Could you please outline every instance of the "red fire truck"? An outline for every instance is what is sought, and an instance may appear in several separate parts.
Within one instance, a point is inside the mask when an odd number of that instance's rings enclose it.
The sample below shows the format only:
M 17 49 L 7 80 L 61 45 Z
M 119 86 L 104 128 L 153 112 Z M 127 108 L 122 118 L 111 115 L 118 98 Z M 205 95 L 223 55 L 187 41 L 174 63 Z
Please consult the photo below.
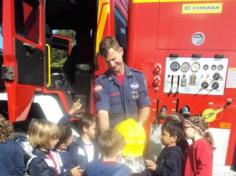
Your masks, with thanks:
M 210 129 L 215 140 L 216 148 L 214 152 L 214 165 L 216 171 L 218 166 L 225 165 L 232 166 L 235 154 L 236 134 L 236 70 L 236 24 L 234 20 L 236 16 L 235 10 L 236 6 L 235 0 L 132 0 L 130 3 L 128 27 L 128 49 L 127 64 L 141 70 L 145 73 L 147 80 L 149 92 L 152 102 L 152 111 L 151 120 L 156 120 L 160 121 L 167 114 L 178 112 L 185 115 L 192 114 L 202 114 L 210 124 Z M 223 169 L 219 175 L 223 175 Z
M 76 98 L 80 98 L 86 111 L 93 111 L 92 101 L 93 81 L 95 77 L 106 69 L 103 59 L 96 57 L 99 43 L 103 36 L 115 35 L 127 52 L 126 63 L 131 66 L 141 70 L 145 73 L 149 92 L 152 102 L 152 111 L 147 128 L 151 128 L 151 136 L 156 127 L 150 126 L 155 121 L 159 122 L 168 114 L 179 112 L 185 115 L 194 114 L 202 114 L 208 121 L 215 139 L 216 148 L 214 152 L 214 166 L 232 166 L 235 154 L 236 130 L 234 115 L 236 111 L 236 64 L 235 60 L 236 32 L 235 13 L 236 3 L 232 0 L 129 0 L 129 16 L 128 12 L 128 0 L 89 0 L 85 1 L 71 0 L 11 0 L 1 0 L 1 35 L 2 49 L 0 61 L 1 67 L 0 92 L 0 112 L 7 115 L 12 123 L 25 122 L 33 117 L 39 118 L 43 116 L 51 120 L 58 121 L 68 110 L 73 101 L 71 94 Z M 82 58 L 73 61 L 73 48 L 66 64 L 71 65 L 65 79 L 73 89 L 74 93 L 67 87 L 54 87 L 50 84 L 52 77 L 50 63 L 50 52 L 52 47 L 68 49 L 70 41 L 62 37 L 61 40 L 51 34 L 52 30 L 59 30 L 62 29 L 73 29 L 76 34 L 76 41 L 84 52 L 78 50 L 74 58 Z M 128 20 L 128 39 L 126 43 L 127 18 Z
M 78 0 L 62 0 L 58 1 L 54 0 L 14 0 L 10 1 L 6 0 L 0 0 L 1 46 L 1 56 L 0 63 L 1 67 L 0 92 L 0 112 L 7 116 L 12 123 L 17 124 L 23 124 L 31 118 L 46 118 L 56 122 L 66 113 L 75 99 L 80 98 L 84 111 L 93 111 L 92 100 L 92 83 L 94 79 L 95 73 L 98 74 L 106 69 L 100 58 L 97 63 L 95 58 L 99 43 L 104 35 L 116 35 L 120 41 L 124 48 L 126 48 L 126 34 L 128 3 L 128 0 L 99 0 L 80 1 Z M 51 67 L 52 49 L 72 50 L 64 64 L 64 72 L 57 75 Z M 75 34 L 76 45 L 72 49 L 69 49 L 72 41 L 70 38 L 51 34 L 60 30 L 73 30 Z

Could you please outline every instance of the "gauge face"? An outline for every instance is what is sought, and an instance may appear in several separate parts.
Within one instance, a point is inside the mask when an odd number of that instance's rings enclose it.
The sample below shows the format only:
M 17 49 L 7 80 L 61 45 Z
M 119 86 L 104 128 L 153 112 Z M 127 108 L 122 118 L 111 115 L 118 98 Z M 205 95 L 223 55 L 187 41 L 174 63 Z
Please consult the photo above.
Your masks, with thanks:
M 171 71 L 175 72 L 179 70 L 180 66 L 178 62 L 172 62 L 170 66 Z
M 216 68 L 216 65 L 212 65 L 211 68 L 211 70 L 216 70 L 217 66 Z
M 181 66 L 181 68 L 180 68 L 182 72 L 187 72 L 190 68 L 190 64 L 186 62 L 184 62 Z
M 198 62 L 194 62 L 191 66 L 191 68 L 192 72 L 196 72 L 199 71 L 200 67 L 200 64 Z
M 223 65 L 218 65 L 217 70 L 219 71 L 223 70 L 224 66 L 223 68 Z
M 208 70 L 209 66 L 206 64 L 204 65 L 203 66 L 203 70 Z

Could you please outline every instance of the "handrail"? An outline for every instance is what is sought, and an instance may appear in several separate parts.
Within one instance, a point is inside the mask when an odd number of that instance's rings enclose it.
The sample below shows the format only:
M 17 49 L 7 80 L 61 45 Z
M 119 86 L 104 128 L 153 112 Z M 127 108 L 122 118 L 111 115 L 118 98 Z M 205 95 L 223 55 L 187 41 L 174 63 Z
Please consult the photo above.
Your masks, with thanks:
M 47 54 L 48 58 L 47 56 L 48 62 L 48 78 L 47 87 L 50 87 L 51 85 L 51 48 L 49 44 L 45 44 L 45 45 L 47 48 Z

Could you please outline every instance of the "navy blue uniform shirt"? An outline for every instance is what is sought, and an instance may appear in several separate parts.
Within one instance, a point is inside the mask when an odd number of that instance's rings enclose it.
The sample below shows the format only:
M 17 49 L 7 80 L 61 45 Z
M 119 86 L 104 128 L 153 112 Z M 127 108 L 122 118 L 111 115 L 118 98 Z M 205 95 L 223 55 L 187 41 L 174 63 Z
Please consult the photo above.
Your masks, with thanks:
M 85 145 L 81 138 L 79 138 L 71 144 L 68 149 L 68 151 L 73 160 L 74 163 L 82 169 L 83 169 L 87 166 L 88 162 L 88 155 L 85 148 Z M 93 145 L 94 149 L 94 159 L 98 159 L 99 157 L 99 153 L 97 148 L 96 143 L 93 142 L 91 145 Z
M 116 163 L 107 162 L 103 162 L 98 160 L 95 160 L 90 163 L 89 163 L 84 172 L 85 172 L 84 176 L 131 176 L 131 170 L 126 166 L 122 164 Z
M 45 161 L 46 158 L 49 158 L 46 156 L 50 153 L 46 152 L 45 152 L 36 148 L 33 151 L 33 153 L 36 157 L 33 159 L 32 160 L 29 165 L 29 175 L 32 176 L 56 176 L 57 174 L 55 168 L 48 166 L 48 165 Z
M 106 71 L 105 73 L 99 76 L 96 80 L 95 94 L 96 106 L 96 111 L 104 110 L 109 112 L 109 116 L 110 124 L 112 127 L 121 121 L 126 117 L 131 117 L 136 118 L 138 115 L 138 109 L 145 107 L 150 107 L 150 102 L 147 91 L 145 80 L 143 73 L 139 71 L 129 67 L 125 65 L 125 73 L 124 84 L 122 87 L 116 77 L 111 70 Z
M 0 143 L 0 175 L 5 176 L 23 176 L 25 170 L 24 159 L 24 153 L 20 145 L 14 141 L 12 140 L 7 140 L 6 142 L 2 143 Z
M 152 173 L 153 176 L 182 176 L 183 164 L 183 154 L 181 149 L 177 146 L 174 146 L 170 147 L 165 147 L 160 154 L 156 162 L 157 166 L 156 170 L 153 172 Z
M 57 151 L 57 152 L 59 155 L 62 162 L 61 171 L 61 175 L 64 176 L 71 176 L 71 172 L 70 172 L 72 168 L 74 168 L 76 166 L 70 154 L 66 151 Z

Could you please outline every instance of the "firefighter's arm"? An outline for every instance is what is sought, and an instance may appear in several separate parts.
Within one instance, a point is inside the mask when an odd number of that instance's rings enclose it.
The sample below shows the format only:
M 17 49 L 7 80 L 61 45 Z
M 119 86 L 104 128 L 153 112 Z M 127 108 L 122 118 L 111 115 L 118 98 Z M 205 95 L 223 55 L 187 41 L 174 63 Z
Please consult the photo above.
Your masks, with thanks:
M 142 74 L 138 77 L 139 79 L 140 89 L 139 93 L 138 106 L 139 107 L 138 112 L 138 122 L 142 124 L 144 124 L 148 118 L 149 117 L 150 109 L 150 103 L 151 105 L 147 90 L 147 87 L 144 75 Z
M 105 130 L 109 129 L 109 116 L 108 111 L 104 110 L 98 110 L 97 114 L 98 118 L 98 125 L 100 133 L 104 132 Z
M 143 108 L 139 108 L 138 113 L 138 121 L 140 124 L 144 124 L 148 118 L 149 116 L 150 111 L 150 107 L 141 107 Z

